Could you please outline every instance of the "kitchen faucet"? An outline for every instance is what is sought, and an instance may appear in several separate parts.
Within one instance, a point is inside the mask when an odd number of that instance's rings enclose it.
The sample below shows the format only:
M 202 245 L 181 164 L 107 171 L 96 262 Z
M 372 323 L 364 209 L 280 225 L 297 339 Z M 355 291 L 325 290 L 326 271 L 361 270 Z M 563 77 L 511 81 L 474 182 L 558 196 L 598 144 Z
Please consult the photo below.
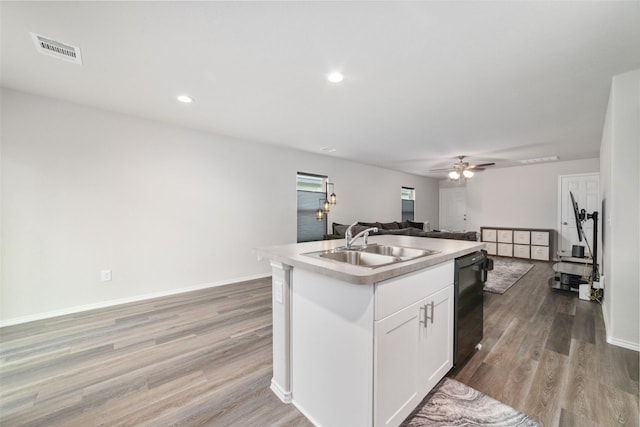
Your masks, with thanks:
M 352 234 L 352 228 L 359 223 L 356 221 L 348 227 L 345 233 L 346 245 L 346 249 L 350 250 L 354 241 L 359 237 L 363 236 L 363 243 L 362 247 L 366 247 L 368 243 L 368 237 L 370 232 L 378 232 L 378 227 L 372 227 L 364 230 L 360 232 L 354 236 Z

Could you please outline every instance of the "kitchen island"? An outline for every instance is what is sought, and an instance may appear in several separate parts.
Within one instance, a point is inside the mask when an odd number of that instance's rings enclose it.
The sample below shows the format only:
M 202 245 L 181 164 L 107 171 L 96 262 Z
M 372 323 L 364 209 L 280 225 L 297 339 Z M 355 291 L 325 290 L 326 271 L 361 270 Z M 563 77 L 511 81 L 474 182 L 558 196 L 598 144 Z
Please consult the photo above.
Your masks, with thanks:
M 454 259 L 484 248 L 484 243 L 418 237 L 383 235 L 369 238 L 369 245 L 373 244 L 438 251 L 431 255 L 373 268 L 364 267 L 308 255 L 320 251 L 330 251 L 345 244 L 344 239 L 267 247 L 258 250 L 258 255 L 271 261 L 273 282 L 273 375 L 271 388 L 283 402 L 292 403 L 313 423 L 320 426 L 398 426 L 452 367 L 453 348 Z

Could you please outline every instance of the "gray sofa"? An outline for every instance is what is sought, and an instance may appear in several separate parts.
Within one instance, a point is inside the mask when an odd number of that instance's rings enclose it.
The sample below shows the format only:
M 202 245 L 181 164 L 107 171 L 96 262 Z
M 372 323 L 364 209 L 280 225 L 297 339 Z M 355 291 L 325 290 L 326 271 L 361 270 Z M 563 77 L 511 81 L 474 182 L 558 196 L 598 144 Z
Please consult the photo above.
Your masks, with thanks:
M 353 231 L 354 235 L 365 229 L 372 227 L 378 227 L 378 232 L 371 233 L 371 235 L 383 235 L 387 234 L 398 235 L 404 235 L 422 237 L 439 238 L 461 240 L 478 241 L 478 233 L 474 231 L 466 232 L 453 232 L 433 230 L 434 231 L 423 231 L 424 223 L 409 221 L 391 222 L 387 223 L 375 222 L 359 222 L 354 226 Z M 349 225 L 334 223 L 332 225 L 332 234 L 326 236 L 327 239 L 341 239 L 345 237 L 345 233 Z

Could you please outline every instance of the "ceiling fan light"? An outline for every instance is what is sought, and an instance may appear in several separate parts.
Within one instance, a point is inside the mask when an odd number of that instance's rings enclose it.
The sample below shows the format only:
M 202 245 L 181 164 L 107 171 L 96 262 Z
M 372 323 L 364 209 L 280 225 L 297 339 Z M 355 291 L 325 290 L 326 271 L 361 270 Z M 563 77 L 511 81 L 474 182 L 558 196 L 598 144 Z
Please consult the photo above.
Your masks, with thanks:
M 464 177 L 468 179 L 473 177 L 474 176 L 474 172 L 470 170 L 464 170 L 463 173 Z
M 454 170 L 455 171 L 450 171 L 448 175 L 450 179 L 455 180 L 459 179 L 460 175 L 460 173 L 459 172 Z

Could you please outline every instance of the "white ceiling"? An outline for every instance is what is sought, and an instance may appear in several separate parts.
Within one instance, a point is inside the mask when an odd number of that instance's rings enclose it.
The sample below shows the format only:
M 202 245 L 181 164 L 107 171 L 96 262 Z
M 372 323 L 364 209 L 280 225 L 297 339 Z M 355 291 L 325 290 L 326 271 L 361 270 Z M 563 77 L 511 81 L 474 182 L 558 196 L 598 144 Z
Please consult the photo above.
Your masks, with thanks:
M 1 86 L 244 139 L 320 153 L 323 146 L 338 150 L 330 155 L 427 176 L 429 169 L 450 166 L 458 155 L 468 155 L 471 162 L 495 161 L 498 167 L 516 165 L 519 160 L 557 155 L 562 160 L 598 157 L 611 77 L 640 67 L 640 2 L 397 2 L 3 2 L 1 6 Z M 84 65 L 77 65 L 37 53 L 30 36 L 31 31 L 81 48 Z M 327 83 L 326 75 L 337 68 L 346 75 L 341 84 Z M 190 105 L 179 104 L 174 98 L 184 92 L 196 100 Z

